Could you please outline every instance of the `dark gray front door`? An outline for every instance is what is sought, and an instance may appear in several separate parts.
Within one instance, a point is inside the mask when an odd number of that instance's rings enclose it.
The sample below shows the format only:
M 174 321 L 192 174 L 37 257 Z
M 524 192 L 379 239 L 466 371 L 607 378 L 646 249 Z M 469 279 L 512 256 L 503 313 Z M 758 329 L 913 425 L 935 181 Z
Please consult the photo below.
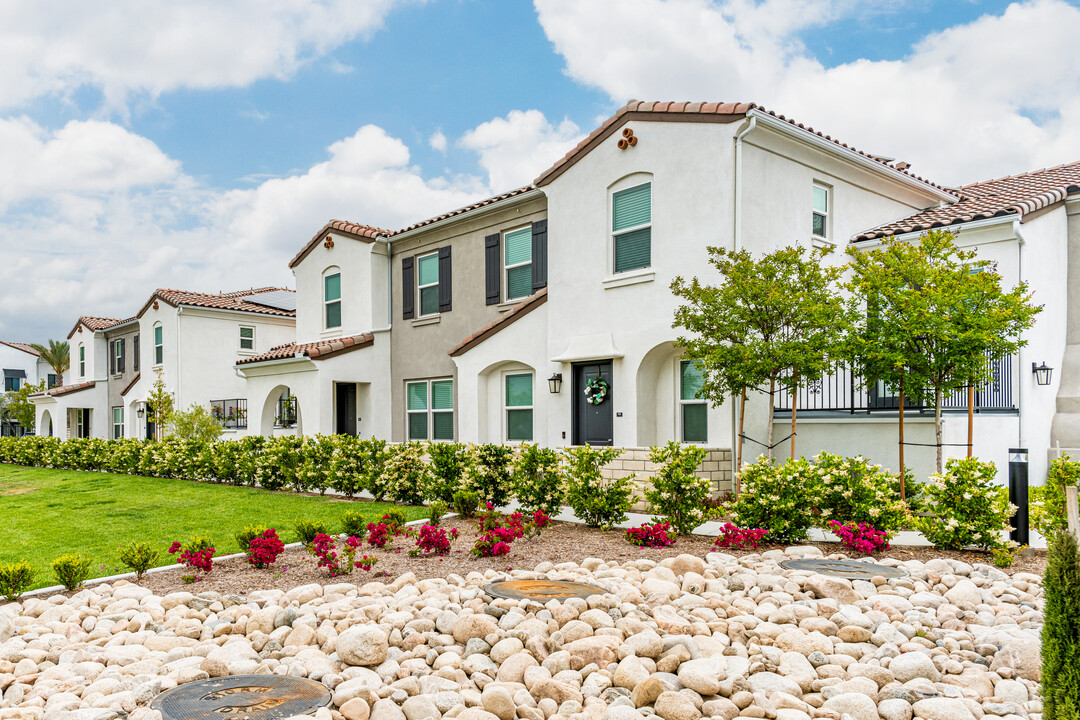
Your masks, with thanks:
M 609 446 L 613 445 L 613 407 L 612 403 L 615 391 L 612 381 L 612 361 L 600 361 L 588 363 L 573 364 L 573 445 L 590 445 Z M 607 382 L 609 389 L 607 395 L 599 406 L 586 401 L 585 391 L 587 383 L 597 376 Z
M 337 413 L 336 430 L 337 434 L 356 435 L 357 429 L 356 404 L 356 383 L 336 383 L 336 409 Z

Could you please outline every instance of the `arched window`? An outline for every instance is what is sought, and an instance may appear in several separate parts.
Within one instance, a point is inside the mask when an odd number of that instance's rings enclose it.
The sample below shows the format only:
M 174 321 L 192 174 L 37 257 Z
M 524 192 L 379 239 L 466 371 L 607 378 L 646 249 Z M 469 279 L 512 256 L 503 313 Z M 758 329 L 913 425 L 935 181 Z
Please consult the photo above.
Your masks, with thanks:
M 341 326 L 341 277 L 339 268 L 331 267 L 324 271 L 323 275 L 324 303 L 324 329 L 330 330 Z

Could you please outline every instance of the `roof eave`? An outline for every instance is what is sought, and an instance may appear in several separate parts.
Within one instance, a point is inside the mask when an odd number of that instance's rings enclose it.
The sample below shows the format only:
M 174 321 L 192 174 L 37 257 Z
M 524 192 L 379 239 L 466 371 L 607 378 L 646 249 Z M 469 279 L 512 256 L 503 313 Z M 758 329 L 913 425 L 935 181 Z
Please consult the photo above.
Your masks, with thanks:
M 543 190 L 534 187 L 522 193 L 489 203 L 485 205 L 409 230 L 393 234 L 386 239 L 391 244 L 419 235 L 437 228 L 440 229 L 465 220 L 470 220 L 494 211 L 505 209 L 544 196 Z

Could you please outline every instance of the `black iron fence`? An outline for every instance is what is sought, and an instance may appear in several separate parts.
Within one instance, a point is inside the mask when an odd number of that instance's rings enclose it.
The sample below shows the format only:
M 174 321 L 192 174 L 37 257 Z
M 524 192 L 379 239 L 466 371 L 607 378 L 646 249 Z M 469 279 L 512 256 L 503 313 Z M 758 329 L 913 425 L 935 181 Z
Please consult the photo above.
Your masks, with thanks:
M 275 426 L 283 428 L 290 428 L 296 426 L 297 418 L 298 406 L 296 397 L 283 397 L 278 401 L 277 408 L 277 414 L 275 420 Z
M 228 429 L 242 429 L 247 428 L 247 400 L 243 398 L 238 399 L 216 400 L 210 403 L 212 417 Z
M 882 382 L 867 382 L 846 365 L 832 373 L 801 383 L 794 394 L 782 389 L 775 395 L 775 412 L 791 412 L 793 403 L 798 412 L 831 412 L 855 414 L 860 413 L 868 414 L 879 411 L 897 411 L 899 407 L 899 390 Z M 991 359 L 992 377 L 989 382 L 975 387 L 975 412 L 1016 410 L 1012 390 L 1012 356 Z M 942 408 L 948 410 L 968 410 L 968 390 L 964 389 L 943 397 Z M 918 404 L 905 400 L 905 410 L 920 411 L 932 409 L 933 405 Z

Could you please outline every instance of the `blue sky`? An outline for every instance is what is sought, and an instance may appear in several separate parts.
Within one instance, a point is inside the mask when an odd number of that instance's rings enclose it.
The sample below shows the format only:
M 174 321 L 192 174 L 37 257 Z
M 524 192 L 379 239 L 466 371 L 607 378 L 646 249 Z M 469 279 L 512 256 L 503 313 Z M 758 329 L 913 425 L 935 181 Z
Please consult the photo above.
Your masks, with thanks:
M 9 261 L 0 266 L 0 338 L 31 341 L 63 335 L 79 314 L 130 316 L 155 286 L 214 291 L 259 284 L 292 284 L 285 264 L 299 246 L 332 216 L 394 228 L 529 181 L 627 99 L 754 100 L 869 151 L 902 158 L 931 179 L 952 185 L 1080 158 L 1080 139 L 1065 130 L 1080 120 L 1079 52 L 1080 10 L 1076 1 L 788 0 L 299 0 L 291 3 L 195 0 L 180 4 L 104 0 L 92 7 L 54 1 L 0 7 L 0 158 L 0 250 Z

